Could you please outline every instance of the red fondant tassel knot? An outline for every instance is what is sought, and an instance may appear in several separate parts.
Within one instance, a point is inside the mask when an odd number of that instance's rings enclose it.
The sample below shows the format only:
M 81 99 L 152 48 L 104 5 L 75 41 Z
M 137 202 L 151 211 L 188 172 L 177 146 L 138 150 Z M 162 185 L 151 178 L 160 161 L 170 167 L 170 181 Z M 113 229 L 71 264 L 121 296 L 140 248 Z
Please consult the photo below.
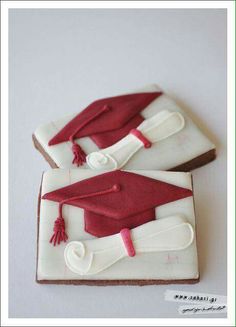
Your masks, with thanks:
M 74 158 L 72 163 L 78 165 L 76 166 L 80 166 L 83 165 L 86 161 L 86 155 L 82 148 L 77 143 L 73 143 L 72 147 L 73 155 L 74 153 Z
M 68 238 L 68 237 L 65 232 L 65 222 L 63 217 L 59 217 L 55 220 L 54 225 L 54 230 L 53 228 L 54 233 L 51 238 L 50 241 L 50 243 L 53 243 L 54 247 L 57 244 L 61 244 L 59 243 L 63 241 L 66 242 Z

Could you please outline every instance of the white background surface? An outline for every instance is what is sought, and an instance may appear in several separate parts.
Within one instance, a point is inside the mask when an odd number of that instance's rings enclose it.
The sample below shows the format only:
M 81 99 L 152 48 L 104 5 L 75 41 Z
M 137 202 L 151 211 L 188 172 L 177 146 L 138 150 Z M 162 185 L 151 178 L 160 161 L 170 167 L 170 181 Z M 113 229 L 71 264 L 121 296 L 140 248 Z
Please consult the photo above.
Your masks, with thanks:
M 203 10 L 56 10 L 31 10 L 15 9 L 10 11 L 9 33 L 10 77 L 10 218 L 9 222 L 10 236 L 10 281 L 9 314 L 11 318 L 52 317 L 74 318 L 113 317 L 123 318 L 128 317 L 180 317 L 177 312 L 178 304 L 164 301 L 164 290 L 169 289 L 210 293 L 226 295 L 226 33 L 226 10 Z M 32 145 L 31 134 L 38 125 L 82 109 L 87 104 L 95 99 L 121 93 L 151 83 L 157 83 L 182 106 L 201 127 L 216 145 L 218 154 L 217 160 L 193 172 L 201 281 L 195 285 L 150 286 L 140 287 L 101 287 L 40 285 L 35 283 L 36 247 L 36 227 L 37 197 L 42 171 L 48 169 L 48 165 Z M 224 317 L 224 314 L 211 317 Z

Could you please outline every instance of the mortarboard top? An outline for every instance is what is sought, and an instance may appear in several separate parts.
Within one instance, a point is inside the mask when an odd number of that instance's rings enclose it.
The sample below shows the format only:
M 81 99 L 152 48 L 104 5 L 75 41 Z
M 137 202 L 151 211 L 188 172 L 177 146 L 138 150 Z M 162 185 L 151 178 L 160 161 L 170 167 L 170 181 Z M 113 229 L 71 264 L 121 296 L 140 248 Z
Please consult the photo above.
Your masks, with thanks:
M 60 130 L 48 143 L 49 147 L 67 141 L 71 141 L 73 145 L 72 150 L 75 156 L 73 162 L 79 165 L 84 164 L 86 156 L 79 144 L 74 141 L 76 139 L 88 136 L 97 144 L 99 148 L 105 148 L 115 143 L 128 134 L 130 130 L 135 128 L 143 121 L 143 117 L 139 113 L 159 96 L 163 93 L 161 92 L 150 92 L 146 93 L 137 93 L 101 99 L 94 102 L 87 107 Z
M 62 213 L 63 204 L 67 204 L 84 209 L 85 230 L 89 233 L 98 237 L 101 237 L 117 233 L 124 228 L 133 228 L 155 219 L 155 207 L 187 197 L 192 196 L 192 191 L 186 188 L 179 187 L 171 184 L 129 172 L 117 170 L 118 171 L 109 172 L 90 178 L 56 190 L 43 195 L 42 199 L 59 202 L 59 216 L 54 225 L 54 234 L 50 241 L 56 244 L 63 240 L 67 241 L 67 236 L 65 233 L 65 224 Z

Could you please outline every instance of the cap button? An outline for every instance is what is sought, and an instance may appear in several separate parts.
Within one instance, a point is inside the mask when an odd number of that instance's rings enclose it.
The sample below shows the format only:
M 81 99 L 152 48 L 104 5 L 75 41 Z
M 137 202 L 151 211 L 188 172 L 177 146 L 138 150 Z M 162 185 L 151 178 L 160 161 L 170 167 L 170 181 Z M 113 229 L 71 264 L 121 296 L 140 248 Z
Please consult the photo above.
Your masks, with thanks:
M 103 111 L 106 112 L 110 111 L 111 109 L 112 108 L 108 105 L 106 103 L 103 107 Z
M 122 189 L 121 188 L 119 184 L 114 184 L 112 188 L 112 189 L 114 192 L 118 192 Z

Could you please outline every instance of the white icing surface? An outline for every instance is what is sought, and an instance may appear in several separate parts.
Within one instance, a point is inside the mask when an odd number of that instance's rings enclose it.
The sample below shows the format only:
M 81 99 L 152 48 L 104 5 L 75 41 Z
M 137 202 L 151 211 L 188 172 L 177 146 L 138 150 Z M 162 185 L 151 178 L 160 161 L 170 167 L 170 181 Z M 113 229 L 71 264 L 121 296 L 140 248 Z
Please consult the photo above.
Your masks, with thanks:
M 128 162 L 124 167 L 125 169 L 162 170 L 167 170 L 173 168 L 190 160 L 214 148 L 215 147 L 175 102 L 166 95 L 164 94 L 155 100 L 142 111 L 141 114 L 146 120 L 163 110 L 168 110 L 172 112 L 179 112 L 184 116 L 185 122 L 185 128 L 178 133 L 162 141 L 155 144 L 147 151 L 142 147 Z M 52 146 L 48 146 L 48 141 L 68 123 L 76 114 L 73 114 L 45 125 L 38 127 L 34 133 L 37 139 L 44 149 L 58 166 L 61 168 L 75 168 L 72 163 L 73 157 L 70 142 L 66 142 Z M 98 151 L 99 149 L 93 141 L 88 137 L 78 139 L 78 143 L 80 144 L 87 154 Z M 149 92 L 160 91 L 159 87 L 155 85 L 151 85 L 139 90 L 135 92 Z M 88 168 L 86 163 L 82 168 Z M 126 93 L 135 93 L 133 90 Z
M 48 242 L 52 232 L 54 221 L 58 214 L 58 206 L 56 202 L 41 199 L 40 212 L 37 279 L 42 280 L 46 279 L 48 280 L 93 279 L 97 280 L 112 279 L 189 279 L 198 277 L 198 268 L 196 242 L 195 238 L 189 247 L 183 250 L 177 251 L 168 251 L 139 254 L 132 258 L 126 257 L 107 269 L 94 275 L 87 277 L 83 275 L 81 276 L 73 272 L 66 266 L 64 258 L 64 252 L 65 248 L 68 243 L 62 243 L 58 246 L 54 247 Z M 100 174 L 101 172 L 83 169 L 54 169 L 44 173 L 42 185 L 42 194 L 93 176 Z M 96 238 L 84 231 L 84 210 L 66 204 L 63 209 L 63 213 L 69 238 L 68 242 L 75 241 L 82 241 Z M 158 220 L 171 216 L 179 215 L 185 217 L 186 221 L 195 229 L 195 221 L 193 199 L 191 196 L 180 200 L 165 204 L 156 208 L 156 216 Z M 191 189 L 191 173 L 152 171 L 133 171 L 139 174 L 173 184 L 177 186 L 184 187 Z
M 67 267 L 76 274 L 83 275 L 91 275 L 96 274 L 106 269 L 115 264 L 120 260 L 128 256 L 125 246 L 120 233 L 110 236 L 101 238 L 83 241 L 74 241 L 69 243 L 66 247 L 64 252 L 64 256 Z M 131 237 L 136 255 L 151 252 L 174 251 L 179 251 L 187 248 L 192 242 L 194 238 L 194 232 L 192 226 L 186 222 L 184 218 L 180 216 L 174 216 L 149 222 L 133 229 L 131 232 Z
M 131 134 L 129 134 L 118 142 L 109 147 L 98 152 L 93 152 L 86 157 L 86 161 L 91 169 L 100 170 L 114 170 L 122 168 L 133 156 L 136 153 L 145 146 L 138 138 Z M 184 119 L 182 115 L 177 112 L 170 113 L 167 109 L 158 113 L 152 117 L 145 120 L 137 127 L 137 130 L 141 131 L 144 136 L 153 144 L 161 141 L 179 132 L 184 126 Z

